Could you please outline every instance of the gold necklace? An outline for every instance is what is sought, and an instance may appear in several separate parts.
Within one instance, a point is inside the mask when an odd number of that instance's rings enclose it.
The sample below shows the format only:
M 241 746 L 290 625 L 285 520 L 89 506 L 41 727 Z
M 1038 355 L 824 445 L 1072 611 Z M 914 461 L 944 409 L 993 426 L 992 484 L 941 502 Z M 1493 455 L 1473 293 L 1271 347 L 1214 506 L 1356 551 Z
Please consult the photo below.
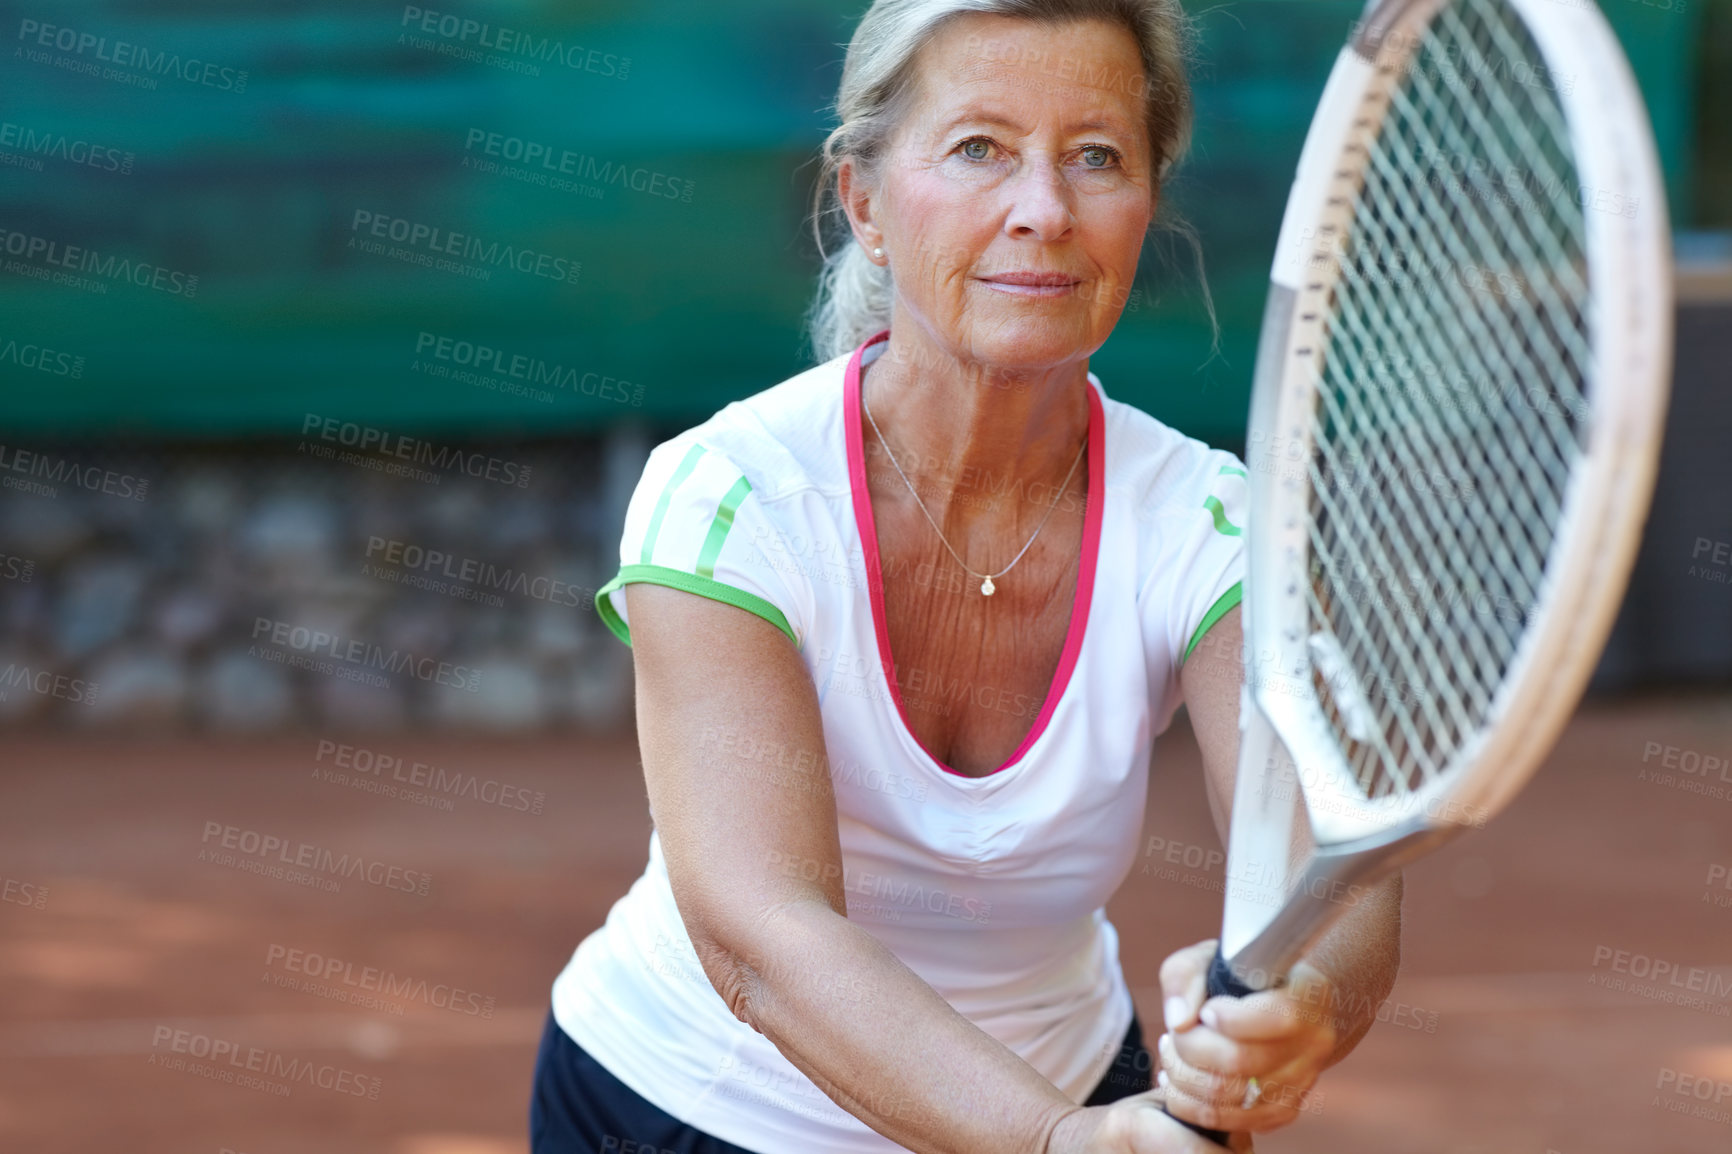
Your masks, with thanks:
M 915 488 L 889 449 L 866 401 L 864 382 L 862 382 L 861 393 L 862 406 L 882 448 L 942 543 L 962 568 L 972 576 L 982 579 L 981 594 L 991 596 L 995 591 L 994 578 L 1004 576 L 1024 556 L 1042 530 L 1058 504 L 1058 497 L 1054 499 L 1031 537 L 1009 564 L 996 574 L 984 574 L 973 571 L 954 550 L 920 498 Z M 1071 480 L 1086 451 L 1087 437 L 1086 431 L 1082 445 L 1059 491 L 1060 498 L 1067 491 Z

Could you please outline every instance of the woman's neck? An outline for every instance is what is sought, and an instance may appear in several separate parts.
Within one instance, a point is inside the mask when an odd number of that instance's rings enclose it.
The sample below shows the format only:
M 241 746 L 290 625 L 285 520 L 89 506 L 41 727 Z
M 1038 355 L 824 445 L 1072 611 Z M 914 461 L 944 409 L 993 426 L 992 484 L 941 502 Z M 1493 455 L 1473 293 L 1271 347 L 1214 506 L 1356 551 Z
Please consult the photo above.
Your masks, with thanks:
M 928 341 L 904 334 L 910 325 L 891 332 L 884 352 L 862 371 L 861 388 L 871 416 L 900 464 L 935 517 L 953 504 L 972 509 L 980 504 L 969 499 L 981 490 L 1021 482 L 1024 491 L 1038 483 L 1055 488 L 1070 471 L 1088 427 L 1087 360 L 1031 370 L 1010 370 L 961 359 Z M 868 424 L 868 456 L 878 449 Z

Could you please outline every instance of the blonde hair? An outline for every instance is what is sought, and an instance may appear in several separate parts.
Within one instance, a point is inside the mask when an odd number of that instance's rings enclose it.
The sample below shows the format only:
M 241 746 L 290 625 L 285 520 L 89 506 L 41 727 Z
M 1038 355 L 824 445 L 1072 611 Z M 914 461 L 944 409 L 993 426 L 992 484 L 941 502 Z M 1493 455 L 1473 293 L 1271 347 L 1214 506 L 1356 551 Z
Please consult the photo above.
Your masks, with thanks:
M 1184 154 L 1191 140 L 1192 102 L 1185 69 L 1192 33 L 1178 0 L 876 0 L 861 20 L 849 44 L 835 105 L 838 126 L 826 137 L 813 206 L 813 228 L 823 266 L 807 322 L 814 355 L 820 363 L 848 352 L 890 324 L 894 286 L 888 268 L 873 263 L 855 241 L 837 192 L 837 173 L 844 158 L 853 160 L 859 177 L 869 188 L 880 179 L 891 136 L 902 121 L 915 86 L 914 61 L 920 49 L 949 21 L 968 12 L 1001 15 L 1051 25 L 1099 19 L 1125 27 L 1138 41 L 1144 77 L 1138 90 L 1145 103 L 1145 122 L 1159 181 Z M 826 227 L 836 243 L 833 251 L 825 252 Z

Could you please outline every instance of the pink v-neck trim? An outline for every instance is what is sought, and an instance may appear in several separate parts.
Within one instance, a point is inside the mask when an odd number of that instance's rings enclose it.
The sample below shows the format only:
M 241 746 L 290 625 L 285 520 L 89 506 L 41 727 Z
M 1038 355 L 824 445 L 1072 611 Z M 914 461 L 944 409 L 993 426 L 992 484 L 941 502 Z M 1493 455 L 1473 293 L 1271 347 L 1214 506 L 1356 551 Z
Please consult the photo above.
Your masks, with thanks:
M 884 602 L 882 571 L 865 468 L 861 426 L 861 369 L 865 349 L 889 337 L 887 328 L 858 346 L 847 367 L 844 384 L 845 443 L 856 526 L 863 548 L 873 623 L 881 666 L 903 730 L 939 768 L 955 776 L 968 778 L 938 759 L 919 739 L 910 725 L 894 672 Z M 1098 393 L 1091 382 L 1088 391 L 1088 488 L 1085 498 L 1085 520 L 1078 577 L 1068 629 L 1060 660 L 1041 710 L 1029 732 L 1004 764 L 985 776 L 991 776 L 1017 763 L 1044 732 L 1072 676 L 1085 634 L 1099 552 L 1104 498 L 1104 418 Z

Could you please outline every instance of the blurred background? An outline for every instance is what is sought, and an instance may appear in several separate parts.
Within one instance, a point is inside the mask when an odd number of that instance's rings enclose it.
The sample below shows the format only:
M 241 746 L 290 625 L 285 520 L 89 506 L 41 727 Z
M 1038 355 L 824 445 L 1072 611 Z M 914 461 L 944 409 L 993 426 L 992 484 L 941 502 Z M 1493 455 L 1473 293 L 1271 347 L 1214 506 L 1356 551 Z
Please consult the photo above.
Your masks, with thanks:
M 0 1149 L 359 1150 L 460 1154 L 519 1150 L 532 1051 L 553 973 L 641 868 L 648 829 L 631 730 L 630 656 L 593 614 L 593 591 L 613 574 L 625 503 L 654 444 L 812 363 L 802 324 L 819 261 L 808 218 L 819 146 L 861 0 L 531 0 L 422 7 L 362 0 L 5 0 L 0 6 L 0 708 Z M 1732 1149 L 1732 1126 L 1665 1110 L 1651 1084 L 1658 1068 L 1732 1081 L 1726 998 L 1697 1011 L 1584 988 L 1602 947 L 1723 966 L 1729 933 L 1732 802 L 1648 782 L 1655 767 L 1732 780 L 1732 55 L 1732 0 L 1604 0 L 1652 115 L 1676 240 L 1678 349 L 1665 456 L 1637 571 L 1587 705 L 1563 748 L 1596 800 L 1522 801 L 1499 833 L 1416 871 L 1413 893 L 1448 905 L 1411 928 L 1409 972 L 1459 1041 L 1396 1032 L 1381 1060 L 1356 1058 L 1321 1116 L 1267 1142 L 1268 1150 L 1697 1151 Z M 1199 438 L 1240 451 L 1270 257 L 1305 128 L 1358 0 L 1242 0 L 1187 5 L 1198 26 L 1196 146 L 1167 196 L 1199 238 L 1222 333 L 1214 346 L 1198 270 L 1171 232 L 1152 236 L 1125 318 L 1092 365 L 1108 392 Z M 158 1028 L 187 1026 L 308 1055 L 331 1052 L 390 1084 L 375 1100 L 298 1087 L 285 1098 L 150 1067 Z M 204 860 L 211 823 L 365 851 L 440 879 L 421 894 L 298 886 Z M 292 947 L 483 990 L 499 1007 L 483 1019 L 409 1003 L 383 1009 L 277 983 Z M 1210 934 L 1219 900 L 1152 870 L 1128 881 L 1116 915 L 1146 986 L 1168 948 Z M 1213 846 L 1181 726 L 1151 802 L 1152 836 Z M 314 633 L 402 659 L 394 671 L 298 660 Z M 1513 1038 L 1469 1028 L 1510 1007 L 1562 1017 Z M 443 766 L 449 788 L 392 786 L 393 762 Z M 1372 1140 L 1396 1102 L 1428 1129 Z

